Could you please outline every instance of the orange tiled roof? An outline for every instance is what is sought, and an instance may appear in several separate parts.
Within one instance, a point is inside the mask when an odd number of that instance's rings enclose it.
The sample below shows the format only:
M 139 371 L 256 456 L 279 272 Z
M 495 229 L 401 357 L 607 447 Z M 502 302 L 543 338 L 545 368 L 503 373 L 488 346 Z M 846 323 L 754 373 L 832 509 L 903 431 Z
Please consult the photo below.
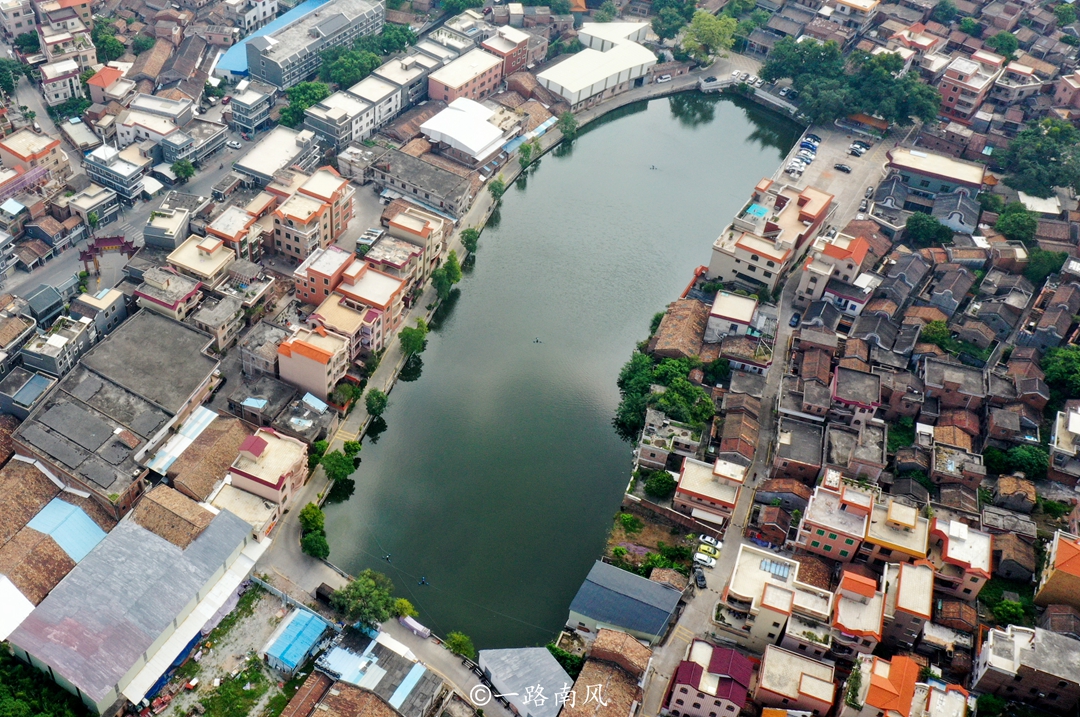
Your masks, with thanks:
M 919 664 L 907 657 L 896 655 L 890 662 L 874 657 L 871 665 L 870 686 L 865 703 L 882 711 L 894 710 L 903 715 L 909 715 L 915 691 L 915 685 L 918 680 Z
M 870 248 L 869 244 L 863 237 L 858 237 L 848 243 L 846 248 L 841 247 L 831 242 L 826 244 L 824 249 L 824 253 L 832 257 L 843 260 L 851 258 L 855 264 L 860 265 L 866 256 Z
M 1069 540 L 1059 533 L 1057 550 L 1055 564 L 1055 570 L 1060 570 L 1070 575 L 1080 576 L 1080 543 Z
M 107 88 L 117 80 L 121 78 L 123 73 L 117 68 L 106 66 L 93 75 L 87 82 L 87 84 L 103 88 Z
M 295 340 L 293 341 L 286 341 L 279 345 L 279 353 L 290 358 L 294 353 L 322 364 L 328 364 L 332 358 L 332 354 L 330 352 L 320 348 L 301 340 Z
M 848 571 L 844 571 L 840 584 L 840 589 L 870 598 L 874 596 L 877 590 L 877 583 L 873 579 Z

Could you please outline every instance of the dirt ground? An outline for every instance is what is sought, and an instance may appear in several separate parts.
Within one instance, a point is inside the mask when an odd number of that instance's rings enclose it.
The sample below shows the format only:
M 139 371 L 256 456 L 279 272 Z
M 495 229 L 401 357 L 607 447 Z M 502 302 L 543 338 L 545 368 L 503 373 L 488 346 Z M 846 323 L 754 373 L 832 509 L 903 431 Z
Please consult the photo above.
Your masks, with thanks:
M 161 717 L 181 717 L 187 714 L 195 703 L 210 695 L 215 689 L 213 683 L 215 678 L 224 679 L 245 666 L 250 651 L 257 651 L 264 646 L 287 612 L 280 599 L 267 592 L 262 592 L 260 598 L 253 604 L 253 613 L 238 620 L 218 643 L 211 645 L 205 643 L 197 649 L 195 654 L 201 653 L 196 674 L 199 684 L 195 690 L 181 689 Z M 250 713 L 252 717 L 262 714 L 267 702 L 281 690 L 281 676 L 264 666 L 271 683 L 270 688 Z M 177 677 L 173 682 L 186 682 L 185 678 Z
M 656 522 L 635 514 L 644 524 L 642 531 L 630 534 L 626 532 L 619 520 L 620 513 L 615 516 L 612 530 L 608 538 L 606 552 L 609 557 L 613 548 L 618 547 L 625 547 L 630 554 L 640 559 L 648 552 L 658 552 L 658 543 L 662 542 L 668 545 L 677 545 L 686 539 L 687 531 L 678 526 L 674 528 L 666 524 Z

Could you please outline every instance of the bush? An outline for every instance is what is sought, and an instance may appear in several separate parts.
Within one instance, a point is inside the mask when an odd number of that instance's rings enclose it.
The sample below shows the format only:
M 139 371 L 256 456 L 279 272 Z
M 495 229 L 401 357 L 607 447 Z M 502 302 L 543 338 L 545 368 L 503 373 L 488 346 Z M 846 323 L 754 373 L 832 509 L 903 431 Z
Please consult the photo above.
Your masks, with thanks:
M 326 559 L 330 553 L 329 545 L 326 536 L 320 532 L 312 532 L 304 536 L 301 542 L 301 548 L 304 553 L 310 556 L 320 559 Z
M 378 389 L 373 388 L 369 389 L 365 397 L 365 405 L 369 414 L 376 417 L 381 416 L 388 406 L 388 397 L 386 393 Z
M 576 680 L 583 667 L 585 659 L 584 656 L 575 655 L 558 647 L 553 643 L 548 643 L 547 648 L 552 655 L 572 680 Z
M 318 505 L 309 502 L 300 512 L 298 517 L 303 533 L 323 532 L 325 525 L 325 515 Z
M 414 606 L 406 598 L 397 598 L 394 602 L 392 610 L 394 617 L 417 617 L 418 613 Z
M 674 495 L 677 486 L 677 482 L 668 471 L 656 471 L 646 480 L 644 488 L 646 495 L 659 500 L 664 500 Z
M 472 641 L 467 635 L 457 631 L 453 631 L 448 634 L 444 644 L 452 653 L 466 658 L 470 660 L 475 659 L 476 651 Z
M 643 521 L 638 517 L 628 513 L 621 513 L 619 516 L 619 522 L 625 533 L 632 535 L 640 532 L 644 527 Z
M 1001 625 L 1017 624 L 1022 625 L 1025 623 L 1025 612 L 1022 604 L 1018 602 L 1010 600 L 1003 600 L 992 609 L 995 620 Z
M 991 694 L 983 694 L 978 696 L 977 701 L 977 714 L 981 717 L 999 717 L 1005 710 L 1007 703 L 1003 699 Z

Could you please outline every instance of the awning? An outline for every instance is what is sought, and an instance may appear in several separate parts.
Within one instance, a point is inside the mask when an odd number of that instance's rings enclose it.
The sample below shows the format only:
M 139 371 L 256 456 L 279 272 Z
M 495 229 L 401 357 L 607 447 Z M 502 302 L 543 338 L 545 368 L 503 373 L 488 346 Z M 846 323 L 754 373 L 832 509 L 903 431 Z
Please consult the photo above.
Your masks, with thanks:
M 691 516 L 696 519 L 722 526 L 724 522 L 724 518 L 713 513 L 699 508 L 693 508 L 691 514 Z

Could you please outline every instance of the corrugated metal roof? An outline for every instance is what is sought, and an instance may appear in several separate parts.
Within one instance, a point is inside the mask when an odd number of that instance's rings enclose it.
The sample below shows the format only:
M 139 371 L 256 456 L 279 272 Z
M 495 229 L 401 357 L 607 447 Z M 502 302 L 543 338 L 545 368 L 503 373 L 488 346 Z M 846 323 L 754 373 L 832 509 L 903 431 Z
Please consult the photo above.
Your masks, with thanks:
M 327 626 L 322 618 L 305 610 L 297 610 L 292 615 L 284 630 L 266 651 L 267 656 L 276 659 L 291 670 L 295 669 L 306 657 L 321 637 Z
M 28 523 L 28 527 L 50 536 L 74 562 L 79 563 L 106 537 L 106 533 L 80 508 L 57 497 L 52 500 Z
M 662 635 L 675 610 L 681 595 L 678 591 L 610 565 L 597 561 L 579 590 L 571 605 L 570 610 L 606 624 L 652 635 Z

